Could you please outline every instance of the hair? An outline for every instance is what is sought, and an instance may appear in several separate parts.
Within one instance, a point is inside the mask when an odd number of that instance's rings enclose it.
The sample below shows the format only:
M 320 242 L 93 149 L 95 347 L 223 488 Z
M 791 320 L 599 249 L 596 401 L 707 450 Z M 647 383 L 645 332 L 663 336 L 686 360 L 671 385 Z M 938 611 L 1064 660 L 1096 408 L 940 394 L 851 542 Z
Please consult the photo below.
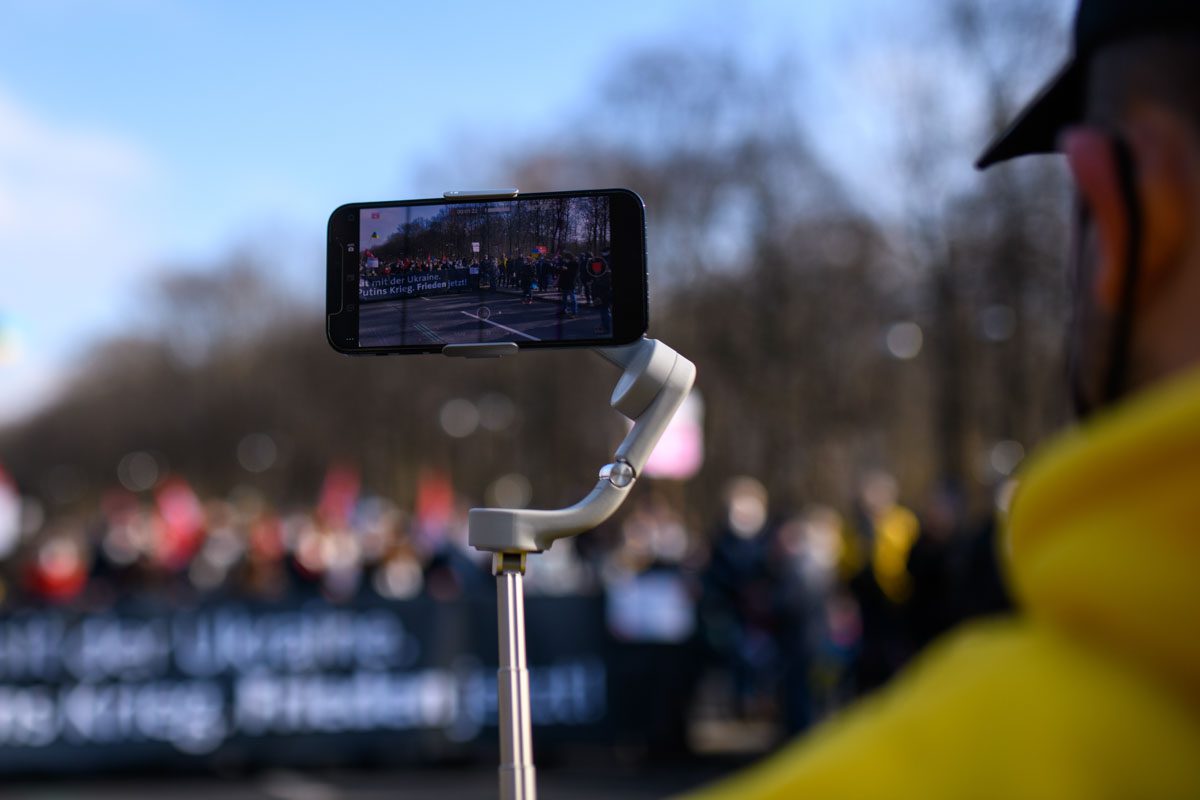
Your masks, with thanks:
M 1117 130 L 1135 106 L 1148 101 L 1174 111 L 1190 124 L 1198 142 L 1200 142 L 1200 58 L 1200 33 L 1185 32 L 1149 35 L 1106 46 L 1090 62 L 1087 102 L 1087 117 L 1092 121 Z

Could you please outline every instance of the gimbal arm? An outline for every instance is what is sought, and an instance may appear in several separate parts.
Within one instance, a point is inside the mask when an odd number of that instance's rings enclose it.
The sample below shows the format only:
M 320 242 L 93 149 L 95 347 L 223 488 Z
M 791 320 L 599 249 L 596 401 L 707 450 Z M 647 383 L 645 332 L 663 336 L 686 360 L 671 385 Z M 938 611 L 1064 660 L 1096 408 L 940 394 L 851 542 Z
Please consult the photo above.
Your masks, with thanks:
M 559 510 L 502 509 L 480 508 L 469 511 L 469 544 L 477 549 L 498 553 L 531 553 L 544 551 L 556 540 L 591 530 L 607 519 L 619 508 L 674 414 L 692 387 L 696 372 L 694 365 L 665 344 L 653 339 L 644 338 L 626 346 L 595 349 L 597 353 L 623 370 L 610 401 L 613 407 L 635 423 L 633 427 L 617 449 L 613 461 L 601 469 L 598 482 L 589 494 L 575 505 Z

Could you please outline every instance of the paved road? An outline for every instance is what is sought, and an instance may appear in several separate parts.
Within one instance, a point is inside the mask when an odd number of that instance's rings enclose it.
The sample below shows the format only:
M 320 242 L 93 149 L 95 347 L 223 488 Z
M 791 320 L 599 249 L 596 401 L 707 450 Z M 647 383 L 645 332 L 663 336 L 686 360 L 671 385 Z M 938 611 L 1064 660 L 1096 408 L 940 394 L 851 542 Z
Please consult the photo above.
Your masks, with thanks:
M 590 339 L 598 337 L 599 311 L 580 303 L 577 318 L 568 318 L 558 314 L 558 303 L 539 298 L 526 306 L 519 295 L 500 291 L 482 290 L 477 292 L 366 303 L 360 309 L 360 347 L 513 341 L 551 341 L 564 339 Z
M 341 771 L 310 773 L 276 770 L 255 776 L 237 777 L 194 776 L 133 778 L 109 777 L 78 779 L 6 780 L 0 795 L 8 800 L 218 800 L 458 800 L 462 798 L 495 798 L 498 794 L 495 767 L 466 766 L 396 771 Z M 547 799 L 566 798 L 573 800 L 648 800 L 678 795 L 730 772 L 733 764 L 700 762 L 693 765 L 679 765 L 663 768 L 565 767 L 538 769 L 539 796 Z

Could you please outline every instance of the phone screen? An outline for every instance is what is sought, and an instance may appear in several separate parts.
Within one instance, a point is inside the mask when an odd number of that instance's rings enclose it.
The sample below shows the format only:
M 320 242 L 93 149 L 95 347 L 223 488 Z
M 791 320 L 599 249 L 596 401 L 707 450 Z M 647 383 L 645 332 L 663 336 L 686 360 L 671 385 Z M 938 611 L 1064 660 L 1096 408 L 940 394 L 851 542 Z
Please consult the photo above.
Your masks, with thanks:
M 644 312 L 644 222 L 634 225 L 633 236 L 615 221 L 632 192 L 592 192 L 529 196 L 494 200 L 413 201 L 393 204 L 362 204 L 341 209 L 340 241 L 343 296 L 350 295 L 354 302 L 342 306 L 356 311 L 353 350 L 383 352 L 436 351 L 447 345 L 512 342 L 522 346 L 609 344 L 630 340 L 628 305 Z

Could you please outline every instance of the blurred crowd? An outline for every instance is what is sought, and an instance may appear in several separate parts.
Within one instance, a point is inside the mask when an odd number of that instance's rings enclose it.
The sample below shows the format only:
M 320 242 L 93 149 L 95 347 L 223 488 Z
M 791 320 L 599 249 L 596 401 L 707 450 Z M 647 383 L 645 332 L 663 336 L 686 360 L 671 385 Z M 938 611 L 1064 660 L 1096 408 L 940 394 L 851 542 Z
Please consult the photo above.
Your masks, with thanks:
M 421 479 L 414 508 L 405 511 L 389 499 L 361 492 L 359 473 L 346 465 L 329 468 L 316 502 L 309 507 L 280 509 L 252 489 L 241 487 L 224 498 L 202 498 L 184 478 L 170 475 L 143 493 L 115 487 L 103 496 L 94 513 L 65 517 L 26 527 L 26 536 L 3 560 L 0 594 L 5 609 L 48 604 L 89 611 L 140 602 L 173 605 L 227 597 L 268 602 L 319 596 L 331 602 L 346 602 L 365 595 L 400 600 L 426 595 L 448 601 L 473 591 L 487 579 L 486 561 L 466 545 L 466 507 L 444 477 L 430 474 Z
M 592 535 L 561 541 L 534 562 L 526 583 L 531 595 L 602 595 L 611 636 L 626 645 L 660 649 L 670 691 L 687 693 L 693 706 L 707 704 L 729 719 L 767 721 L 788 735 L 804 729 L 850 699 L 883 683 L 931 640 L 967 617 L 1004 611 L 1009 605 L 998 570 L 991 519 L 971 525 L 962 493 L 951 485 L 939 486 L 915 512 L 900 503 L 896 480 L 883 472 L 864 477 L 855 504 L 845 514 L 822 504 L 778 513 L 761 482 L 746 476 L 732 480 L 725 491 L 722 516 L 704 528 L 687 522 L 667 483 L 646 488 L 620 520 Z M 311 507 L 280 510 L 252 489 L 238 489 L 226 498 L 203 498 L 180 476 L 166 477 L 146 492 L 112 489 L 92 515 L 42 521 L 16 537 L 0 563 L 2 610 L 52 606 L 88 612 L 135 605 L 172 608 L 225 599 L 268 603 L 320 597 L 331 603 L 427 598 L 443 602 L 495 596 L 488 557 L 467 546 L 467 504 L 444 474 L 428 471 L 419 479 L 411 508 L 363 491 L 356 469 L 334 465 Z
M 610 614 L 610 626 L 618 637 L 681 641 L 690 636 L 708 675 L 716 674 L 721 716 L 773 722 L 786 734 L 798 733 L 855 697 L 882 684 L 931 641 L 966 618 L 1001 613 L 1010 608 L 995 549 L 994 514 L 972 524 L 962 492 L 950 484 L 938 487 L 916 513 L 900 503 L 896 480 L 879 471 L 864 477 L 854 507 L 846 514 L 817 503 L 790 513 L 774 513 L 765 487 L 753 477 L 735 478 L 726 488 L 723 516 L 701 535 L 687 530 L 673 505 L 660 495 L 642 502 L 622 524 L 617 545 L 600 558 L 609 606 L 625 613 Z M 1002 506 L 1011 487 L 1001 487 L 996 502 Z M 692 671 L 689 679 L 699 682 L 703 674 Z M 676 678 L 689 680 L 686 668 Z

